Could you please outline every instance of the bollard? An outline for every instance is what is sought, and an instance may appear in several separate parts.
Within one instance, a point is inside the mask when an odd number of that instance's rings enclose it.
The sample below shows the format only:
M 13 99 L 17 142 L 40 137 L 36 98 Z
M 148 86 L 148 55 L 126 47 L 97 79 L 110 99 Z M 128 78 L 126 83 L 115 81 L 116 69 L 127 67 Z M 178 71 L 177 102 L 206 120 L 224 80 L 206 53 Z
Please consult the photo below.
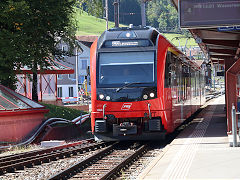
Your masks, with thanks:
M 237 134 L 236 119 L 236 110 L 234 105 L 232 105 L 232 129 L 233 143 L 233 147 L 237 147 L 238 146 L 237 141 Z

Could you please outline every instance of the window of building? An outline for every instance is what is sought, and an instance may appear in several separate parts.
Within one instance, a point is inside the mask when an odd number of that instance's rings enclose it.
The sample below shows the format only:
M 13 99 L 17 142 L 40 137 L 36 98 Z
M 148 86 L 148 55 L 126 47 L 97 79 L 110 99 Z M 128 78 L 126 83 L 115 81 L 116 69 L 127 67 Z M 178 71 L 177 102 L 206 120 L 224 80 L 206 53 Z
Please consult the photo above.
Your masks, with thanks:
M 63 79 L 63 75 L 62 74 L 58 74 L 57 77 L 57 79 Z
M 75 79 L 75 74 L 69 74 L 68 77 L 70 79 Z
M 69 87 L 69 97 L 73 97 L 73 87 Z
M 85 70 L 87 69 L 87 60 L 81 60 L 82 64 L 82 69 Z
M 62 97 L 62 87 L 58 87 L 57 90 L 57 95 L 58 97 Z
M 79 83 L 82 84 L 83 84 L 84 80 L 85 80 L 85 76 L 79 76 Z
M 68 45 L 62 45 L 62 51 L 68 51 L 67 46 Z

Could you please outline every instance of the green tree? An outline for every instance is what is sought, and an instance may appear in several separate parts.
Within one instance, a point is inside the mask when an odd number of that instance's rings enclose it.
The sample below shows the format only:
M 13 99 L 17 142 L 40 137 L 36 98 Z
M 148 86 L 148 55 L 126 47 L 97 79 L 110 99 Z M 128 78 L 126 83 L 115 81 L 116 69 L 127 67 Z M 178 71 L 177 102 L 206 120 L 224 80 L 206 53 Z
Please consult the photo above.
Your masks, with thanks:
M 178 15 L 176 10 L 173 6 L 171 2 L 168 0 L 154 0 L 149 2 L 148 1 L 147 10 L 147 18 L 148 24 L 161 30 L 174 30 L 178 29 Z
M 22 59 L 25 59 L 29 58 L 25 42 L 25 38 L 22 30 L 21 29 L 25 20 L 24 16 L 27 12 L 26 3 L 21 1 L 1 1 L 0 4 L 0 83 L 14 89 L 15 87 L 14 85 L 16 81 L 15 75 L 16 71 L 13 71 L 20 67 L 19 66 Z
M 63 41 L 69 45 L 70 49 L 69 53 L 71 54 L 75 43 L 75 23 L 72 18 L 72 16 L 76 2 L 72 0 L 61 0 L 41 1 L 31 0 L 26 1 L 28 8 L 28 14 L 26 14 L 27 21 L 22 29 L 28 37 L 26 40 L 29 42 L 28 49 L 31 54 L 31 60 L 27 62 L 25 60 L 24 63 L 32 70 L 33 74 L 32 99 L 38 102 L 37 86 L 38 82 L 37 75 L 37 70 L 40 66 L 40 70 L 41 69 L 48 66 L 48 60 L 54 58 L 61 59 L 64 52 L 57 47 L 57 44 L 61 41 Z
M 97 14 L 102 7 L 101 0 L 46 0 L 48 1 L 40 0 L 1 0 L 0 3 L 0 60 L 0 83 L 12 87 L 15 80 L 15 70 L 23 66 L 26 66 L 33 70 L 33 87 L 32 92 L 34 100 L 38 101 L 37 90 L 37 70 L 40 66 L 41 70 L 49 66 L 49 61 L 54 58 L 61 60 L 63 59 L 63 55 L 72 55 L 75 42 L 76 23 L 73 17 L 74 11 L 84 6 L 89 7 L 88 11 L 93 14 Z M 70 48 L 68 52 L 65 52 L 58 48 L 58 44 L 63 41 L 68 44 Z M 7 82 L 9 78 L 13 82 Z

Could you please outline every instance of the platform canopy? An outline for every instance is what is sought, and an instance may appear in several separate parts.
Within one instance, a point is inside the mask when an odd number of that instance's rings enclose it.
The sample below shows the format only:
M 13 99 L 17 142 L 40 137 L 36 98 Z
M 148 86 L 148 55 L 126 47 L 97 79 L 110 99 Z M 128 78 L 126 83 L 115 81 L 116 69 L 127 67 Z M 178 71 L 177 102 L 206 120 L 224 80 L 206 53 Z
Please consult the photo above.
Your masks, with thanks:
M 50 59 L 52 60 L 47 59 L 46 62 L 47 60 L 48 67 L 44 67 L 40 69 L 40 66 L 38 69 L 38 74 L 72 74 L 74 73 L 74 69 L 71 68 L 65 65 L 58 61 L 54 60 Z M 21 68 L 21 70 L 17 73 L 19 74 L 23 74 L 27 73 L 28 74 L 32 74 L 32 72 L 29 68 L 25 66 L 26 67 Z
M 240 16 L 240 1 L 222 0 L 214 0 L 210 1 L 206 0 L 185 0 L 181 1 L 177 0 L 171 0 L 178 11 L 180 11 L 179 4 L 183 3 L 182 14 L 183 15 L 179 17 L 183 20 L 187 20 L 183 24 L 191 32 L 193 36 L 197 41 L 202 50 L 212 63 L 224 63 L 224 61 L 231 59 L 239 59 L 240 55 L 240 18 L 235 18 Z M 205 16 L 206 20 L 203 20 Z M 216 18 L 220 18 L 219 20 Z M 181 12 L 178 13 L 181 14 Z
M 12 90 L 1 85 L 0 86 L 0 111 L 17 110 L 26 110 L 44 108 L 44 106 L 33 101 L 13 91 Z
M 57 75 L 60 74 L 73 74 L 75 70 L 65 65 L 60 62 L 55 60 L 50 59 L 52 60 L 47 59 L 47 63 L 50 65 L 48 67 L 42 68 L 38 67 L 38 97 L 39 101 L 56 101 L 57 99 Z M 17 87 L 16 92 L 21 94 L 29 98 L 32 98 L 32 73 L 33 73 L 28 67 L 24 67 L 19 71 L 17 73 Z
M 189 30 L 202 50 L 209 59 L 211 63 L 215 63 L 224 64 L 225 74 L 226 105 L 228 125 L 228 134 L 232 134 L 232 107 L 233 105 L 239 109 L 240 95 L 239 97 L 240 88 L 239 84 L 240 74 L 239 76 L 240 70 L 240 0 L 210 0 L 171 0 L 175 6 L 179 13 L 180 17 L 180 26 Z M 238 122 L 239 115 L 235 118 Z

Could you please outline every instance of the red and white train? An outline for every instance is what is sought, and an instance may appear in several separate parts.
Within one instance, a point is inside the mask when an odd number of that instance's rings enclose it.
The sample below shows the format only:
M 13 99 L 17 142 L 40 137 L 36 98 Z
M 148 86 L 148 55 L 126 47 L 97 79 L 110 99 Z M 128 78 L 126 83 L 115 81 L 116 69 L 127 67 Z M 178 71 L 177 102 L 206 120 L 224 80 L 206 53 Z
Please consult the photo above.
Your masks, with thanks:
M 166 134 L 171 132 L 190 116 L 199 109 L 200 105 L 205 103 L 204 80 L 204 76 L 199 66 L 188 58 L 155 29 L 151 27 L 139 27 L 125 28 L 116 28 L 105 31 L 92 45 L 91 50 L 90 70 L 91 76 L 92 105 L 91 122 L 92 131 L 96 139 L 100 139 L 105 141 L 122 140 L 148 140 L 164 138 Z

